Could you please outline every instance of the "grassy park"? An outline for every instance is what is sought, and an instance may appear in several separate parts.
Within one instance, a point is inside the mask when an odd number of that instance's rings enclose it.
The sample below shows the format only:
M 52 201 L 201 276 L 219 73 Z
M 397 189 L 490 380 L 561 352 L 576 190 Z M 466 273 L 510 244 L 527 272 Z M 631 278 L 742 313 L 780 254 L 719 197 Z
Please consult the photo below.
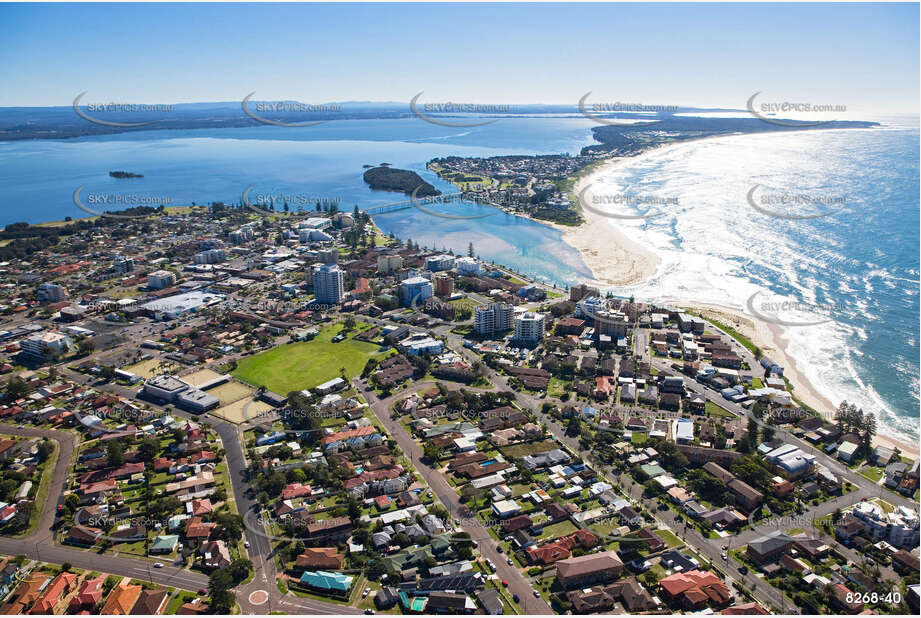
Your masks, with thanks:
M 242 380 L 255 386 L 264 386 L 269 390 L 284 395 L 294 390 L 310 389 L 340 375 L 340 368 L 345 368 L 347 376 L 351 377 L 360 373 L 370 357 L 381 358 L 387 353 L 376 345 L 348 338 L 335 344 L 331 339 L 343 329 L 341 324 L 323 330 L 311 341 L 292 343 L 277 347 L 240 361 L 232 374 Z

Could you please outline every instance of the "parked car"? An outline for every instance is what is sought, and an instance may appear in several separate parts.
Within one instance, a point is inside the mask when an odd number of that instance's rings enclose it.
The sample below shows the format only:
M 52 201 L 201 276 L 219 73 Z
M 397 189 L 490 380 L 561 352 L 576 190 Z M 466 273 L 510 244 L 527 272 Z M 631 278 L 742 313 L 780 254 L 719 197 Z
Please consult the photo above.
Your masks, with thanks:
M 163 563 L 159 562 L 155 562 L 153 566 L 155 567 L 153 568 L 161 568 L 164 566 Z

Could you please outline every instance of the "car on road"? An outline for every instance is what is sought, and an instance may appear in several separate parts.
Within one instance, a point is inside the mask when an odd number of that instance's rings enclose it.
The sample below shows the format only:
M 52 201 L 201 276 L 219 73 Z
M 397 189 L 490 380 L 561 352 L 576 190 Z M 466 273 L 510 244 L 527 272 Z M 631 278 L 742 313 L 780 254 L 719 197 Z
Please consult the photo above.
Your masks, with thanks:
M 198 590 L 198 594 L 200 595 L 204 595 L 208 594 L 208 590 L 204 588 Z
M 366 598 L 370 593 L 371 591 L 370 587 L 366 587 L 363 591 L 362 596 L 362 598 Z
M 244 547 L 246 548 L 250 548 L 250 542 L 248 541 L 244 541 Z
M 508 582 L 505 580 L 501 580 L 501 583 L 503 587 L 508 587 Z
M 540 596 L 540 594 L 537 590 L 533 590 L 532 592 L 534 597 L 537 598 L 541 597 Z
M 369 608 L 370 609 L 365 609 L 364 612 L 365 615 L 374 615 L 375 613 L 375 611 L 374 610 Z
M 739 572 L 743 575 L 745 575 L 748 573 L 748 569 L 747 566 L 743 565 L 742 565 L 738 568 Z
M 503 547 L 501 546 L 497 546 L 497 552 L 499 553 L 503 553 L 504 551 Z
M 721 551 L 721 557 L 724 561 L 728 561 L 728 556 L 727 552 L 723 551 L 722 553 Z
M 154 568 L 161 568 L 164 566 L 163 563 L 159 562 L 156 562 L 153 564 Z
M 507 564 L 510 566 L 514 566 L 514 564 L 513 560 L 509 558 L 508 560 L 507 558 Z
M 517 603 L 520 601 L 520 598 L 518 594 L 513 594 L 513 601 Z
M 721 549 L 725 551 L 728 550 L 729 546 L 728 544 L 723 544 L 725 545 L 722 545 Z

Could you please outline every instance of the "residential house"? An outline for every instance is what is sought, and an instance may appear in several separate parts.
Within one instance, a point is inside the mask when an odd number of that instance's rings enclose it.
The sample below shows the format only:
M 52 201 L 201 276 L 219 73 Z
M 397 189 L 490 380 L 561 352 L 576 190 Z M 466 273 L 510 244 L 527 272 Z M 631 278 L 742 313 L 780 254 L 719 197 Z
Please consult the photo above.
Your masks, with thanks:
M 169 596 L 169 592 L 165 589 L 157 589 L 153 590 L 143 590 L 133 608 L 131 614 L 134 615 L 161 615 L 166 607 Z
M 618 578 L 623 570 L 623 564 L 614 551 L 605 551 L 573 558 L 562 560 L 556 563 L 557 573 L 557 580 L 564 589 L 580 588 L 600 583 L 606 583 Z
M 137 601 L 143 589 L 140 585 L 123 584 L 119 584 L 110 592 L 100 613 L 102 615 L 129 615 Z

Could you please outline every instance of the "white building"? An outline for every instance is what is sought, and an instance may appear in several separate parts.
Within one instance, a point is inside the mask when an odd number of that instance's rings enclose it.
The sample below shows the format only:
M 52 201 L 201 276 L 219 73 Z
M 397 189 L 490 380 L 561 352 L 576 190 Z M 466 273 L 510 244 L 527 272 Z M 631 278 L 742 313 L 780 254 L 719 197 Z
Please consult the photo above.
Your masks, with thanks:
M 220 248 L 215 248 L 202 251 L 194 255 L 194 264 L 213 264 L 220 263 L 226 260 L 226 252 Z
M 852 514 L 864 523 L 874 538 L 885 540 L 893 546 L 911 549 L 917 547 L 919 543 L 919 516 L 917 512 L 903 506 L 898 507 L 887 513 L 880 505 L 874 502 L 860 502 L 853 507 Z
M 113 268 L 114 272 L 121 274 L 134 271 L 135 266 L 134 259 L 129 256 L 118 255 L 114 257 Z
M 425 261 L 425 269 L 434 272 L 448 270 L 455 267 L 455 257 L 448 254 L 443 254 L 441 255 L 427 257 Z
M 254 233 L 251 227 L 244 226 L 237 230 L 229 232 L 228 236 L 228 240 L 233 243 L 241 243 L 250 240 L 254 237 Z
M 147 287 L 150 289 L 162 289 L 170 287 L 174 285 L 176 281 L 176 277 L 174 273 L 164 270 L 158 270 L 148 274 L 147 283 Z
M 379 274 L 387 274 L 400 269 L 403 267 L 403 258 L 399 255 L 379 255 L 377 261 L 377 270 Z
M 344 293 L 344 274 L 335 263 L 330 263 L 314 268 L 313 275 L 313 283 L 316 302 L 329 305 L 335 305 L 339 303 Z
M 23 352 L 38 359 L 47 360 L 54 358 L 59 358 L 67 353 L 74 345 L 73 340 L 68 336 L 62 333 L 54 331 L 43 331 L 30 336 L 20 342 L 20 346 Z
M 456 268 L 460 274 L 468 275 L 477 274 L 479 271 L 479 262 L 475 258 L 469 257 L 456 258 Z
M 68 295 L 66 289 L 59 285 L 52 283 L 42 283 L 37 290 L 37 299 L 41 302 L 59 302 L 67 298 Z
M 411 306 L 414 301 L 417 305 L 422 303 L 433 295 L 433 288 L 430 281 L 421 276 L 417 276 L 403 280 L 400 284 L 400 298 L 403 306 Z
M 490 337 L 509 330 L 513 329 L 513 315 L 514 313 L 512 305 L 505 303 L 490 303 L 487 305 L 480 305 L 475 308 L 474 316 L 475 318 L 475 331 L 478 335 Z
M 518 341 L 530 343 L 535 343 L 541 341 L 544 335 L 545 325 L 545 315 L 533 312 L 527 312 L 514 317 L 514 338 Z

